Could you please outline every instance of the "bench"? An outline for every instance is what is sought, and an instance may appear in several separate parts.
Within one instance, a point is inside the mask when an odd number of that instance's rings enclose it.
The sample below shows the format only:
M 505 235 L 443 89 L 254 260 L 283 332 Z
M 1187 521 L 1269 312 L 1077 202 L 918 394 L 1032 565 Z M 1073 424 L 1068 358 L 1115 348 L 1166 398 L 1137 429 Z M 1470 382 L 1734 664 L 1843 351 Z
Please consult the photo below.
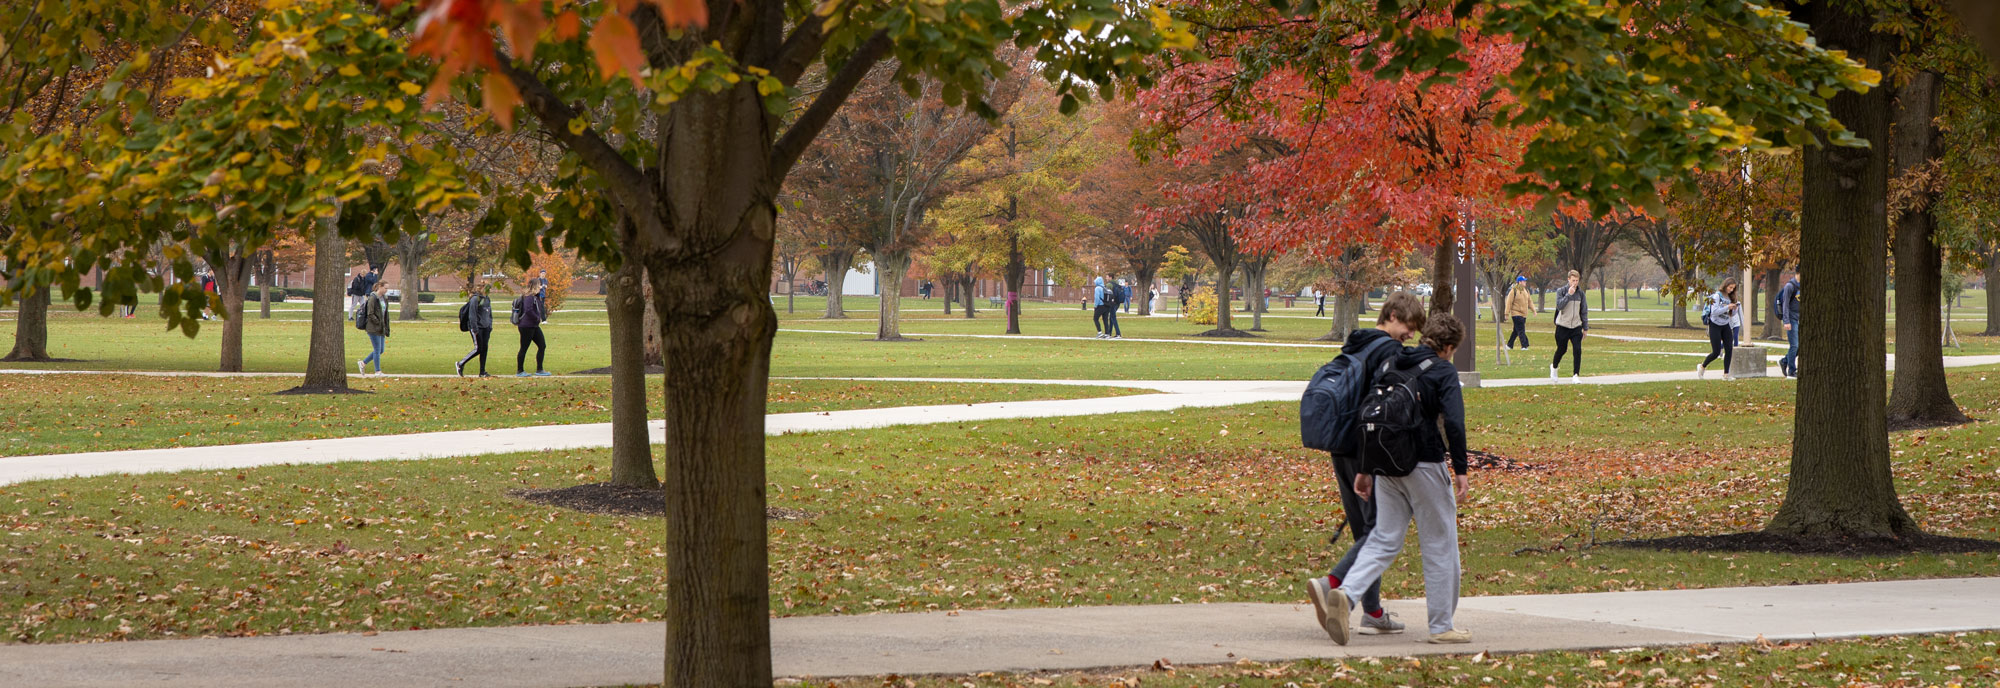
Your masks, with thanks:
M 1003 304 L 1003 298 L 996 296 L 989 296 L 987 299 L 991 307 L 998 308 Z

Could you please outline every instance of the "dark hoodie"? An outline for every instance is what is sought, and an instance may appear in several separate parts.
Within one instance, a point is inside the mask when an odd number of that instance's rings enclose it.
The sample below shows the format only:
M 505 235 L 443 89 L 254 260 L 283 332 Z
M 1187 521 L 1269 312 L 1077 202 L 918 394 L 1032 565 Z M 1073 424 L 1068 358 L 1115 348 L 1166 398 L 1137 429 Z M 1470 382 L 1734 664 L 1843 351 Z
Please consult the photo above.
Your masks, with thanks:
M 1422 438 L 1423 447 L 1420 460 L 1430 462 L 1444 462 L 1448 449 L 1453 472 L 1463 476 L 1467 471 L 1467 461 L 1464 406 L 1458 372 L 1449 361 L 1439 357 L 1428 345 L 1402 350 L 1396 366 L 1400 368 L 1412 368 L 1427 360 L 1435 359 L 1434 363 L 1417 378 L 1417 387 L 1422 396 L 1426 428 L 1438 427 L 1442 417 L 1442 433 L 1425 431 Z
M 1378 340 L 1390 339 L 1390 345 L 1377 349 L 1364 363 L 1363 369 L 1369 371 L 1371 378 L 1368 383 L 1373 384 L 1372 376 L 1385 360 L 1403 348 L 1400 343 L 1396 342 L 1385 332 L 1379 329 L 1368 328 L 1352 330 L 1342 348 L 1342 353 L 1357 356 L 1368 346 Z

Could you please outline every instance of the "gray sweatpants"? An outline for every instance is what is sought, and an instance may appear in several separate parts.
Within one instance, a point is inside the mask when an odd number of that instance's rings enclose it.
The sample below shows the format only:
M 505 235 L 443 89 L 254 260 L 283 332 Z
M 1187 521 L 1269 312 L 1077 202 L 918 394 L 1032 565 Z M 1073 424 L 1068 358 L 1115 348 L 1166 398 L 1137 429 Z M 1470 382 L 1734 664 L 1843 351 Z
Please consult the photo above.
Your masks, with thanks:
M 1340 590 L 1352 600 L 1357 600 L 1393 563 L 1403 547 L 1410 522 L 1414 520 L 1417 526 L 1424 573 L 1429 630 L 1433 635 L 1452 630 L 1459 596 L 1461 576 L 1456 527 L 1456 505 L 1448 466 L 1441 462 L 1425 462 L 1409 475 L 1402 477 L 1375 476 L 1373 501 L 1376 511 L 1376 523 Z

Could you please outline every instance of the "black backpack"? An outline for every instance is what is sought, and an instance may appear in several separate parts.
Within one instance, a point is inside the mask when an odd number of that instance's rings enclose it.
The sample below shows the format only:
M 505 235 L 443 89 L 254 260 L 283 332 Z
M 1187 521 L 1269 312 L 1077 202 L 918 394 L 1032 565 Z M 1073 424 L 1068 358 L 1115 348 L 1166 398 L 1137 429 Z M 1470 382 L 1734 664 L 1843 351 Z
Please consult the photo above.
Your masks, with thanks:
M 366 330 L 367 319 L 370 315 L 369 312 L 371 309 L 368 301 L 364 300 L 360 307 L 355 308 L 354 323 L 357 330 Z
M 473 301 L 473 297 L 468 297 L 468 300 L 463 304 L 459 310 L 459 325 L 461 332 L 469 332 L 471 329 L 471 310 Z
M 1352 455 L 1357 438 L 1354 431 L 1357 412 L 1368 391 L 1366 361 L 1379 347 L 1394 342 L 1390 337 L 1384 337 L 1363 348 L 1358 355 L 1342 354 L 1320 367 L 1308 384 L 1301 401 L 1300 416 L 1302 445 L 1306 448 Z
M 361 296 L 365 295 L 362 285 L 364 278 L 362 275 L 357 275 L 351 282 L 347 290 L 348 296 Z
M 524 313 L 522 299 L 527 297 L 517 297 L 512 303 L 512 311 L 510 315 L 510 324 L 517 326 L 521 326 Z
M 1358 472 L 1381 476 L 1402 477 L 1414 471 L 1422 455 L 1422 432 L 1436 432 L 1425 427 L 1422 392 L 1414 383 L 1437 359 L 1428 359 L 1415 366 L 1396 368 L 1394 359 L 1384 362 L 1366 400 L 1361 404 L 1357 419 L 1361 437 Z

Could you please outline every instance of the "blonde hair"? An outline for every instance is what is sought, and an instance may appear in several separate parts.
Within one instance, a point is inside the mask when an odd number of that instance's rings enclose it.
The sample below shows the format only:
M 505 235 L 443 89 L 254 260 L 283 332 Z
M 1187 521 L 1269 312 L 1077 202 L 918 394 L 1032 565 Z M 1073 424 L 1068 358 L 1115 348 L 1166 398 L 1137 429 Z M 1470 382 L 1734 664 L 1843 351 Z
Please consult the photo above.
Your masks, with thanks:
M 1580 275 L 1579 271 L 1573 269 L 1568 271 L 1568 277 L 1571 278 L 1580 279 Z

